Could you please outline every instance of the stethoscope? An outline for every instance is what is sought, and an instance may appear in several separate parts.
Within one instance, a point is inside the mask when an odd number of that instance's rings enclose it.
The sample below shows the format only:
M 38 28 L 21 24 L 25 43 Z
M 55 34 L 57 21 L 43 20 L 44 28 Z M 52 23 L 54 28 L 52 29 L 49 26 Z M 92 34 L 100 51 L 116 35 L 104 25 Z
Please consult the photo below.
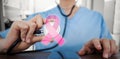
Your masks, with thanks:
M 62 9 L 58 3 L 56 2 L 58 10 L 60 11 L 60 13 L 65 19 L 64 27 L 62 37 L 66 36 L 65 35 L 67 25 L 68 19 L 68 18 L 72 13 L 78 0 L 77 0 L 73 6 L 72 7 L 69 14 L 67 14 L 67 15 L 62 12 Z M 15 54 L 22 53 L 31 52 L 29 51 L 20 52 L 16 53 L 12 53 L 13 48 L 20 42 L 21 42 L 21 39 L 17 39 L 9 48 L 7 51 L 7 55 Z M 39 52 L 53 49 L 57 47 L 58 45 L 59 44 L 55 44 L 55 45 L 51 47 L 38 50 L 33 50 L 33 52 L 35 52 L 39 51 Z M 56 52 L 61 56 L 62 59 L 64 59 L 64 58 L 61 52 L 59 51 Z M 42 32 L 38 30 L 33 33 L 35 34 L 40 34 Z

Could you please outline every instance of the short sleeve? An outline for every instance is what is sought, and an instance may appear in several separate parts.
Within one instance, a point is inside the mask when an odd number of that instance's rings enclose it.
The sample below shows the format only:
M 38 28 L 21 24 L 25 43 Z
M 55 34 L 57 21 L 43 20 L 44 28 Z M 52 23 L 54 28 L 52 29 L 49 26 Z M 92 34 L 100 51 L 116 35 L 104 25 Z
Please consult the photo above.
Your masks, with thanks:
M 1 32 L 0 31 L 0 36 L 1 38 L 5 38 L 7 35 L 9 31 L 9 29 L 6 30 Z
M 100 15 L 101 21 L 101 31 L 100 38 L 112 39 L 112 37 L 110 31 L 109 31 L 107 26 L 102 15 Z

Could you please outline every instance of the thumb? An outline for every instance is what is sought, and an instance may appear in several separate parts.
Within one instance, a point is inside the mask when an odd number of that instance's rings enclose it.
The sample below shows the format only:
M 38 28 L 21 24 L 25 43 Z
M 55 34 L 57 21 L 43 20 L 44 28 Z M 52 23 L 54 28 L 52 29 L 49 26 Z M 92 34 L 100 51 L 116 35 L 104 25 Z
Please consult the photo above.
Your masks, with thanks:
M 44 19 L 40 16 L 42 15 L 37 15 L 35 18 L 36 21 L 35 22 L 37 25 L 37 29 L 39 29 L 43 26 L 44 22 Z
M 39 42 L 45 37 L 43 36 L 34 36 L 32 40 L 33 43 Z

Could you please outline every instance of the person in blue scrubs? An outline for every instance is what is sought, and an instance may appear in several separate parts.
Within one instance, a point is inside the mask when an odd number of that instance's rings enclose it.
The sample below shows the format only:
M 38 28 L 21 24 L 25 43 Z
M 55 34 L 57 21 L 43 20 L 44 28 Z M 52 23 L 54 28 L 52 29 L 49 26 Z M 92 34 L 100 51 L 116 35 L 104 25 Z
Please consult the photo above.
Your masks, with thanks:
M 98 52 L 101 51 L 103 52 L 103 57 L 106 58 L 107 58 L 117 53 L 118 49 L 114 40 L 113 41 L 110 33 L 104 21 L 103 16 L 99 13 L 95 11 L 92 11 L 84 7 L 79 7 L 75 6 L 71 14 L 68 18 L 67 20 L 68 20 L 65 34 L 64 39 L 65 37 L 65 42 L 63 46 L 59 46 L 53 49 L 49 50 L 50 51 L 71 51 L 78 52 L 78 54 L 82 55 L 89 54 L 93 53 L 93 51 L 95 48 Z M 15 47 L 14 51 L 19 51 L 24 50 L 30 46 L 34 43 L 35 43 L 35 48 L 36 50 L 54 46 L 56 43 L 57 42 L 53 42 L 48 45 L 47 46 L 40 43 L 39 41 L 41 41 L 43 37 L 44 36 L 38 36 L 38 37 L 33 35 L 33 33 L 36 29 L 40 29 L 42 26 L 44 22 L 44 20 L 47 16 L 51 15 L 55 15 L 59 17 L 60 19 L 60 34 L 62 35 L 64 28 L 65 21 L 65 17 L 61 14 L 59 8 L 57 7 L 55 7 L 50 10 L 44 12 L 38 13 L 37 13 L 30 15 L 26 20 L 28 21 L 18 21 L 14 22 L 10 29 L 6 30 L 7 31 L 0 32 L 1 39 L 0 42 L 0 53 L 1 52 L 5 50 L 6 51 L 11 44 L 20 36 L 22 40 L 22 42 L 16 47 Z M 73 5 L 75 4 L 75 0 L 60 0 L 60 7 L 62 8 L 62 12 L 64 12 L 64 14 L 69 14 Z M 3 48 L 1 48 L 1 47 L 5 47 Z

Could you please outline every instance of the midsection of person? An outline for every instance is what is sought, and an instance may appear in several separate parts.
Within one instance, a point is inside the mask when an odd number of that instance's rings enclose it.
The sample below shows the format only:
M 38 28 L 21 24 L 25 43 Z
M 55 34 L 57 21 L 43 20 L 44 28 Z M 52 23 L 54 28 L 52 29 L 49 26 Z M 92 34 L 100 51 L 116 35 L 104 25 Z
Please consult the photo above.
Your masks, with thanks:
M 105 27 L 105 28 L 104 27 L 103 29 L 101 24 L 103 23 L 104 25 L 104 20 L 103 20 L 101 15 L 98 13 L 94 11 L 88 10 L 87 8 L 81 7 L 77 7 L 77 5 L 74 9 L 72 14 L 68 17 L 67 28 L 65 34 L 65 42 L 63 46 L 59 47 L 56 48 L 51 50 L 51 51 L 58 50 L 65 50 L 69 49 L 75 51 L 79 51 L 86 42 L 95 38 L 106 38 L 111 39 L 111 37 L 109 31 L 107 31 L 106 26 Z M 58 7 L 56 7 L 50 10 L 45 12 L 39 13 L 32 15 L 30 17 L 29 16 L 27 20 L 30 20 L 31 19 L 38 14 L 39 14 L 45 19 L 47 16 L 55 14 L 53 15 L 55 15 L 59 17 L 60 21 L 60 29 L 61 29 L 60 33 L 61 35 L 63 34 L 63 30 L 65 25 L 64 26 L 65 22 L 65 17 L 61 15 L 60 10 L 59 11 Z M 70 1 L 66 3 L 66 0 L 64 1 L 65 0 L 60 0 L 60 5 L 62 9 L 63 13 L 68 14 L 69 14 L 71 7 L 74 5 L 75 1 L 74 0 L 71 0 Z M 39 42 L 35 44 L 37 50 L 38 49 L 43 49 L 49 47 L 50 47 L 56 44 L 55 42 L 52 43 L 47 46 L 44 45 Z M 105 29 L 105 31 L 108 32 L 105 36 L 104 34 L 105 37 L 102 37 L 102 30 L 103 30 Z M 70 48 L 74 48 L 75 49 L 70 49 Z M 66 8 L 66 10 L 63 9 Z M 74 1 L 74 3 L 72 2 Z M 68 7 L 70 8 L 67 8 Z

